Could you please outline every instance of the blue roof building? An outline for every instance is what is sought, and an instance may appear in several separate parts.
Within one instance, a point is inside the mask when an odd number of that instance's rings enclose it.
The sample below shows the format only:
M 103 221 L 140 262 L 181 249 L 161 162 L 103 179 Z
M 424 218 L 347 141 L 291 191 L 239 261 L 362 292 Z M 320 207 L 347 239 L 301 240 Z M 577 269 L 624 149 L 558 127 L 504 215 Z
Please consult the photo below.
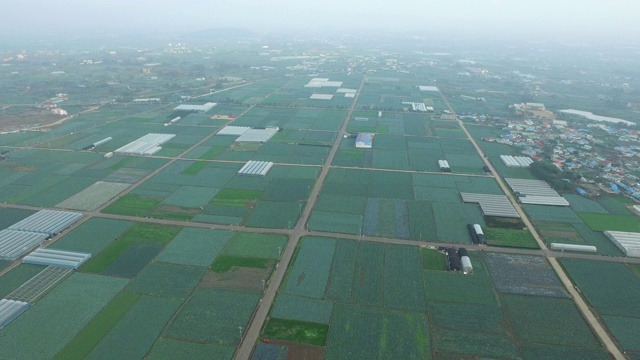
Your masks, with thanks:
M 374 134 L 372 133 L 359 133 L 356 138 L 356 148 L 372 148 L 372 144 L 374 136 Z

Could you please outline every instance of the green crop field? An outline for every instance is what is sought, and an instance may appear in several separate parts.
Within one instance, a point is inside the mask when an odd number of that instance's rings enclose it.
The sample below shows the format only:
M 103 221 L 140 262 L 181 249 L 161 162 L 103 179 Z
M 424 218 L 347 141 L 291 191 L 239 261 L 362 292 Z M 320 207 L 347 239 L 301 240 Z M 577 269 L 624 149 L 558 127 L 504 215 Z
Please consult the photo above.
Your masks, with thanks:
M 204 206 L 215 196 L 219 189 L 210 187 L 186 186 L 182 186 L 164 199 L 161 204 L 164 205 L 191 208 L 201 208 Z
M 433 301 L 429 303 L 429 316 L 432 325 L 442 328 L 450 328 L 468 331 L 477 331 L 487 333 L 493 332 L 502 334 L 506 333 L 507 325 L 502 309 L 498 306 L 492 305 L 446 302 Z
M 126 285 L 127 280 L 99 275 L 76 273 L 59 285 L 32 307 L 0 332 L 0 345 L 4 357 L 11 359 L 51 359 L 86 326 L 89 322 Z M 32 339 L 39 339 L 35 343 Z
M 359 246 L 353 285 L 352 301 L 357 304 L 373 306 L 383 306 L 383 280 L 384 258 L 384 244 L 368 242 L 362 242 Z
M 469 332 L 457 330 L 439 329 L 433 330 L 433 344 L 435 352 L 444 354 L 449 353 L 488 358 L 505 358 L 514 359 L 519 357 L 516 348 L 510 339 L 504 335 L 492 333 Z
M 19 287 L 33 277 L 42 271 L 44 267 L 37 265 L 24 264 L 20 264 L 20 265 L 12 269 L 0 277 L 0 296 L 4 297 Z
M 341 304 L 335 306 L 326 349 L 326 359 L 344 359 L 345 354 L 349 354 L 349 358 L 354 360 L 363 359 L 432 359 L 431 352 L 430 333 L 428 323 L 424 315 L 419 313 L 407 312 L 383 311 L 375 308 Z
M 327 194 L 320 196 L 314 208 L 315 210 L 319 211 L 352 214 L 363 214 L 367 200 L 367 197 L 357 196 L 349 196 Z
M 622 196 L 607 196 L 605 197 L 601 197 L 597 200 L 599 204 L 606 209 L 610 214 L 625 215 L 630 215 L 631 213 L 628 207 L 627 199 Z
M 426 298 L 429 300 L 434 300 L 448 302 L 459 302 L 491 305 L 497 303 L 497 297 L 489 279 L 478 275 L 478 265 L 472 261 L 476 274 L 471 276 L 454 273 L 438 271 L 428 271 L 424 274 Z
M 640 221 L 638 221 L 638 216 L 632 215 L 614 215 L 608 214 L 586 213 L 579 213 L 580 218 L 594 231 L 603 231 L 608 230 L 630 232 L 640 232 Z
M 235 347 L 231 346 L 226 346 L 207 344 L 203 344 L 192 342 L 184 341 L 161 337 L 156 341 L 147 358 L 150 360 L 173 360 L 181 358 L 192 360 L 208 360 L 212 359 L 231 360 L 235 351 Z
M 423 312 L 427 309 L 424 294 L 424 284 L 422 274 L 422 266 L 420 252 L 416 247 L 393 245 L 389 244 L 385 246 L 384 275 L 384 288 L 383 295 L 385 308 L 390 308 Z
M 286 280 L 283 291 L 290 294 L 310 297 L 319 299 L 323 298 L 327 284 L 336 245 L 336 239 L 312 237 L 305 237 L 301 242 L 293 266 L 289 271 Z
M 552 359 L 575 360 L 610 360 L 611 358 L 608 352 L 603 348 L 589 348 L 569 346 L 560 346 L 541 344 L 524 344 L 521 348 L 522 353 L 526 359 Z
M 4 229 L 22 220 L 35 213 L 34 211 L 29 210 L 6 208 L 0 208 L 0 229 Z
M 584 197 L 579 195 L 573 194 L 567 194 L 562 196 L 570 203 L 572 209 L 577 212 L 584 212 L 606 214 L 610 213 L 605 208 L 596 201 Z
M 547 206 L 541 205 L 532 205 L 526 204 L 521 206 L 526 211 L 530 218 L 534 223 L 539 221 L 558 222 L 580 223 L 581 222 L 580 218 L 571 208 L 567 207 Z M 602 214 L 592 214 L 590 215 L 605 216 Z
M 161 198 L 132 194 L 126 194 L 110 205 L 103 209 L 103 212 L 107 213 L 124 215 L 139 216 L 150 215 L 152 211 L 162 200 Z
M 153 262 L 146 267 L 140 272 L 129 286 L 128 291 L 157 296 L 173 298 L 186 298 L 198 284 L 206 271 L 206 267 L 199 267 L 157 262 Z
M 271 318 L 267 322 L 263 330 L 262 336 L 271 339 L 275 339 L 300 343 L 319 346 L 323 346 L 325 345 L 328 332 L 328 325 L 309 322 Z
M 291 320 L 324 324 L 328 324 L 333 310 L 333 302 L 323 300 L 313 299 L 282 293 L 277 298 L 270 314 L 271 317 L 280 319 Z
M 459 204 L 445 203 L 438 203 L 437 206 L 433 206 L 435 221 L 437 229 L 437 241 L 460 243 L 465 243 L 469 242 L 468 231 L 466 225 L 460 222 L 459 219 L 466 218 L 463 211 L 463 205 Z
M 578 286 L 588 302 L 602 315 L 611 315 L 627 317 L 636 317 L 640 312 L 640 303 L 629 299 L 640 298 L 640 280 L 632 270 L 624 264 L 576 259 L 562 259 L 561 262 L 574 283 Z
M 408 204 L 409 218 L 410 236 L 412 240 L 431 241 L 435 241 L 438 239 L 435 219 L 433 210 L 432 203 L 415 201 Z
M 234 232 L 223 252 L 224 255 L 247 257 L 251 258 L 272 259 L 278 259 L 280 256 L 287 242 L 287 238 L 285 236 L 262 234 L 250 233 Z
M 424 270 L 446 270 L 446 260 L 445 255 L 435 249 L 425 248 L 421 248 L 420 252 L 422 259 L 422 265 Z
M 232 236 L 233 232 L 210 229 L 190 228 L 183 228 L 173 241 L 168 244 L 156 260 L 170 263 L 199 266 L 209 266 L 220 253 Z
M 528 230 L 523 230 L 499 228 L 485 227 L 484 229 L 485 239 L 488 244 L 494 246 L 516 247 L 520 248 L 539 249 L 539 247 L 533 235 Z
M 326 293 L 326 298 L 333 300 L 347 302 L 351 300 L 353 282 L 356 265 L 356 260 L 359 243 L 351 240 L 342 240 L 337 242 L 336 248 Z
M 266 201 L 259 201 L 256 207 L 245 222 L 245 226 L 263 228 L 293 228 L 296 224 L 300 214 L 305 205 L 303 202 L 288 202 Z
M 339 213 L 314 210 L 308 223 L 308 228 L 312 230 L 330 232 L 350 234 L 360 235 L 363 221 L 363 216 L 359 214 L 355 214 Z
M 244 206 L 248 203 L 255 201 L 261 197 L 262 191 L 260 190 L 235 189 L 231 188 L 224 188 L 219 191 L 214 197 L 212 201 L 213 204 L 221 205 Z
M 127 292 L 121 292 L 108 303 L 61 351 L 55 356 L 54 360 L 84 359 L 110 330 L 129 310 L 140 298 L 139 294 Z
M 127 249 L 133 245 L 133 242 L 129 241 L 123 241 L 119 240 L 112 243 L 103 250 L 98 254 L 85 263 L 80 269 L 82 272 L 95 273 L 100 273 L 106 269 L 113 262 L 124 253 Z
M 116 259 L 109 264 L 101 273 L 104 275 L 128 278 L 133 278 L 150 262 L 162 251 L 164 245 L 155 243 L 133 243 Z
M 55 249 L 61 249 L 65 250 L 92 253 L 94 256 L 131 227 L 135 223 L 127 221 L 110 219 L 95 218 L 91 218 L 74 229 L 49 246 Z
M 240 341 L 241 335 L 239 328 L 245 329 L 252 314 L 260 298 L 260 294 L 214 289 L 197 289 L 178 313 L 166 331 L 166 336 L 178 339 L 188 340 L 204 344 L 220 344 L 235 345 Z
M 182 173 L 186 175 L 195 175 L 202 170 L 207 167 L 207 162 L 203 161 L 199 161 L 195 162 L 183 171 Z
M 156 340 L 182 303 L 179 299 L 169 299 L 143 295 L 93 349 L 86 359 L 135 359 L 144 358 Z
M 626 317 L 612 316 L 606 315 L 608 316 L 603 316 L 603 320 L 622 348 L 623 349 L 629 351 L 640 351 L 640 345 L 638 342 L 638 334 L 640 331 L 640 319 L 636 317 Z
M 508 310 L 509 321 L 517 337 L 530 342 L 563 345 L 591 347 L 598 347 L 599 343 L 574 303 L 572 299 L 547 298 L 532 296 L 510 295 L 502 295 L 501 298 L 504 302 Z
M 182 228 L 177 226 L 157 224 L 147 223 L 137 223 L 125 232 L 119 239 L 123 241 L 148 242 L 162 244 L 166 244 L 172 241 L 180 231 Z

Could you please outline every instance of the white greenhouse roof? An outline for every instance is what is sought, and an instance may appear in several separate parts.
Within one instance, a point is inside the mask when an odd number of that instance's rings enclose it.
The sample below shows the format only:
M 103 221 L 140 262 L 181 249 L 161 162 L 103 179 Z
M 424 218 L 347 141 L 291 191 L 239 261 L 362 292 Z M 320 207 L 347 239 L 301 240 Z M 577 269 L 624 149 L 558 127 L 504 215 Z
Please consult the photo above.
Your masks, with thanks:
M 542 180 L 523 179 L 511 178 L 505 178 L 506 181 L 513 190 L 514 192 L 518 192 L 524 195 L 547 196 L 560 196 L 549 184 Z
M 328 78 L 312 78 L 308 84 L 304 85 L 304 87 L 309 88 L 333 87 L 341 87 L 343 82 L 339 81 L 331 81 L 330 82 Z
M 84 253 L 51 249 L 39 248 L 29 254 L 22 259 L 23 263 L 58 267 L 76 269 L 79 267 L 91 257 L 91 253 Z
M 209 102 L 202 105 L 192 105 L 186 104 L 180 105 L 174 108 L 174 111 L 178 111 L 180 110 L 185 111 L 189 111 L 206 112 L 210 110 L 217 105 L 217 103 Z
M 523 179 L 509 178 L 505 178 L 506 181 L 512 189 L 515 192 L 520 194 L 519 199 L 522 204 L 530 204 L 556 206 L 570 206 L 569 202 L 565 199 L 547 183 L 542 180 Z
M 437 87 L 435 86 L 419 86 L 419 90 L 422 91 L 428 91 L 437 92 L 439 91 Z
M 559 196 L 541 196 L 527 195 L 518 198 L 522 204 L 548 205 L 549 206 L 570 206 L 569 202 L 564 198 Z
M 50 235 L 54 235 L 72 224 L 82 217 L 81 213 L 65 211 L 49 210 L 42 210 L 9 227 L 7 229 L 43 233 Z
M 321 100 L 330 100 L 334 97 L 333 96 L 332 94 L 319 94 L 315 93 L 310 96 L 310 99 Z
M 238 174 L 243 175 L 265 176 L 267 174 L 274 164 L 273 162 L 257 161 L 248 161 L 238 172 Z
M 604 233 L 626 256 L 633 257 L 640 257 L 640 233 L 627 232 L 613 231 L 604 231 Z
M 463 202 L 468 203 L 477 203 L 479 204 L 484 215 L 489 216 L 519 218 L 521 217 L 505 195 L 482 194 L 472 193 L 461 193 Z
M 21 314 L 28 309 L 30 305 L 28 303 L 19 301 L 4 299 L 0 299 L 0 329 L 4 328 L 7 325 Z
M 357 89 L 345 88 L 339 88 L 335 91 L 338 93 L 356 93 L 357 91 Z
M 25 231 L 5 229 L 0 231 L 0 259 L 5 260 L 15 260 L 35 247 L 48 238 L 49 234 Z
M 347 98 L 355 98 L 356 94 L 357 93 L 345 93 L 344 97 Z
M 597 248 L 595 246 L 587 245 L 570 244 L 562 243 L 551 243 L 549 247 L 553 250 L 559 250 L 576 251 L 589 252 L 593 253 L 597 252 Z
M 258 142 L 262 143 L 266 142 L 278 132 L 279 128 L 276 127 L 270 128 L 258 129 L 250 129 L 237 138 L 235 142 Z
M 502 160 L 507 167 L 527 167 L 534 162 L 532 159 L 526 156 L 518 156 L 504 155 L 500 155 L 501 160 Z
M 240 126 L 225 126 L 216 133 L 216 135 L 230 135 L 239 136 L 251 129 L 250 127 Z
M 115 150 L 114 152 L 118 154 L 133 155 L 152 155 L 156 153 L 161 150 L 160 146 L 171 139 L 177 135 L 173 134 L 164 134 L 150 133 L 134 141 Z

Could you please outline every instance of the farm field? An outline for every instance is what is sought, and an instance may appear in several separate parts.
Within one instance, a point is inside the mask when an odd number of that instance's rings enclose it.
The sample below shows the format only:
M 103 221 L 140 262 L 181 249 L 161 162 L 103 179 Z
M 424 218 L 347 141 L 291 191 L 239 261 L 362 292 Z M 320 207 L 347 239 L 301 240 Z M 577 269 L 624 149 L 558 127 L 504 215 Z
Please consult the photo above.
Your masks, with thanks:
M 473 178 L 440 174 L 432 174 L 389 172 L 337 168 L 330 171 L 307 226 L 312 230 L 417 240 L 459 243 L 471 242 L 465 223 L 461 223 L 455 219 L 465 218 L 470 222 L 484 225 L 484 219 L 477 204 L 463 204 L 459 192 L 474 190 L 481 192 L 492 193 L 500 191 L 494 179 L 481 177 Z
M 640 279 L 637 275 L 637 270 L 627 265 L 575 259 L 563 259 L 561 263 L 568 273 L 573 283 L 579 288 L 585 299 L 602 317 L 606 326 L 618 342 L 621 348 L 629 352 L 638 351 L 637 343 L 631 340 L 638 329 L 638 303 L 628 301 L 628 297 L 633 297 L 640 292 Z
M 640 223 L 636 215 L 623 215 L 605 214 L 583 213 L 579 213 L 580 218 L 594 231 L 603 231 L 608 230 L 630 232 L 640 232 Z
M 345 138 L 341 142 L 339 151 L 332 165 L 338 166 L 371 168 L 380 169 L 440 172 L 438 160 L 447 160 L 451 166 L 452 172 L 466 174 L 481 174 L 483 165 L 481 158 L 473 152 L 473 147 L 470 141 L 465 139 L 420 137 L 388 134 L 376 134 L 373 141 L 372 149 L 360 149 L 355 147 L 355 138 Z M 460 131 L 461 137 L 464 137 L 464 133 Z
M 259 295 L 251 293 L 212 289 L 198 289 L 185 304 L 167 329 L 167 336 L 178 339 L 182 339 L 197 343 L 206 344 L 229 345 L 234 346 L 239 342 L 241 333 L 238 331 L 239 327 L 245 328 L 253 310 L 258 303 Z M 209 309 L 217 309 L 213 312 Z
M 591 354 L 596 358 L 606 353 L 597 340 L 549 266 L 543 258 L 487 252 L 470 252 L 474 270 L 471 275 L 445 271 L 446 264 L 444 255 L 435 249 L 306 236 L 299 244 L 296 254 L 261 332 L 261 339 L 269 342 L 278 341 L 277 353 L 287 352 L 291 343 L 310 349 L 320 347 L 325 351 L 324 358 L 339 358 L 347 352 L 358 358 L 387 357 L 395 350 L 394 356 L 405 358 L 444 358 L 464 356 L 479 357 L 518 357 L 525 353 L 561 354 L 571 345 L 578 353 Z M 565 340 L 545 330 L 553 323 L 559 334 L 574 331 L 572 337 Z M 528 313 L 527 307 L 536 310 Z
M 52 358 L 126 285 L 127 280 L 97 275 L 76 273 L 63 282 L 31 308 L 15 320 L 0 333 L 0 342 L 5 356 L 14 359 Z M 37 343 L 32 342 L 34 338 L 40 339 Z
M 633 231 L 640 231 L 637 224 L 637 216 L 629 214 L 627 209 L 617 209 L 627 211 L 627 215 L 621 215 L 614 213 L 610 213 L 600 203 L 607 204 L 615 211 L 614 204 L 621 205 L 614 200 L 607 200 L 601 199 L 597 202 L 582 198 L 578 200 L 567 195 L 573 202 L 572 207 L 563 207 L 532 205 L 523 205 L 523 209 L 527 212 L 534 225 L 548 246 L 553 242 L 596 246 L 598 254 L 620 256 L 620 250 L 605 237 L 602 231 L 606 230 Z M 579 210 L 587 210 L 591 212 L 575 212 Z
M 70 197 L 64 201 L 56 205 L 58 207 L 69 209 L 91 211 L 96 209 L 105 203 L 130 186 L 130 184 L 122 183 L 114 183 L 99 181 L 80 192 Z
M 52 248 L 57 249 L 91 253 L 95 255 L 132 227 L 134 223 L 129 221 L 95 218 L 91 218 L 79 226 L 51 245 Z
M 485 240 L 489 245 L 496 246 L 516 247 L 521 248 L 540 249 L 532 234 L 527 230 L 522 230 L 498 228 L 486 227 L 483 229 L 485 236 Z
M 180 161 L 173 164 L 143 184 L 104 209 L 104 213 L 193 221 L 209 223 L 246 225 L 252 227 L 288 228 L 296 223 L 318 174 L 318 167 L 274 166 L 266 177 L 237 175 L 237 172 L 245 163 L 225 163 Z
M 546 90 L 536 95 L 554 111 L 565 104 L 614 102 L 634 107 L 628 91 L 613 92 L 600 100 L 602 89 L 569 98 L 559 88 L 576 89 L 578 82 L 559 84 L 550 63 L 540 68 L 518 48 L 495 64 L 471 48 L 454 48 L 447 54 L 422 38 L 412 38 L 412 52 L 375 46 L 361 54 L 353 48 L 353 38 L 314 43 L 312 50 L 299 41 L 245 39 L 240 47 L 226 41 L 196 47 L 190 42 L 137 49 L 126 45 L 107 50 L 44 52 L 6 50 L 12 54 L 30 54 L 19 60 L 7 55 L 0 70 L 7 103 L 32 104 L 24 107 L 3 104 L 2 119 L 43 107 L 64 108 L 71 116 L 59 125 L 0 134 L 0 231 L 43 208 L 82 212 L 82 220 L 42 243 L 52 249 L 91 253 L 89 261 L 70 271 L 0 260 L 0 296 L 31 299 L 27 310 L 0 330 L 0 359 L 228 359 L 248 357 L 255 360 L 336 359 L 604 359 L 611 357 L 596 337 L 545 255 L 557 257 L 579 293 L 629 358 L 640 358 L 637 334 L 640 329 L 639 304 L 628 300 L 640 297 L 640 265 L 622 263 L 621 252 L 602 234 L 603 230 L 640 231 L 630 198 L 610 195 L 585 197 L 566 190 L 567 207 L 522 205 L 543 241 L 597 246 L 598 254 L 543 253 L 522 220 L 485 216 L 478 204 L 463 203 L 461 193 L 504 195 L 496 177 L 535 178 L 532 169 L 506 167 L 499 155 L 528 155 L 535 159 L 547 137 L 531 142 L 503 135 L 523 121 L 506 107 L 530 97 L 532 78 Z M 604 151 L 596 164 L 578 161 L 586 148 L 582 143 L 572 171 L 591 181 L 601 169 L 620 167 L 618 176 L 637 175 L 633 156 L 618 164 Z M 151 154 L 114 152 L 146 134 L 175 134 Z M 217 134 L 224 126 L 279 129 L 268 141 L 236 141 L 239 135 Z M 445 252 L 467 247 L 473 270 L 453 271 Z M 274 162 L 265 177 L 238 173 L 248 161 Z M 471 244 L 467 224 L 481 224 L 488 246 Z M 374 133 L 372 149 L 356 148 L 357 133 Z M 195 105 L 216 102 L 209 111 L 173 109 L 179 105 Z M 50 288 L 32 281 L 56 272 Z M 485 160 L 495 164 L 496 174 L 484 174 Z M 464 128 L 475 137 L 484 154 L 479 155 Z M 573 136 L 605 129 L 585 126 Z M 451 173 L 441 171 L 438 160 L 449 161 Z M 611 80 L 602 78 L 589 82 L 594 89 Z M 577 66 L 592 77 L 593 70 L 581 62 Z M 52 74 L 47 57 L 57 60 Z M 38 110 L 47 121 L 55 116 Z M 613 112 L 633 113 L 623 106 Z M 517 70 L 507 64 L 517 58 Z
M 268 279 L 273 264 L 286 244 L 287 238 L 283 236 L 243 233 L 230 231 L 172 226 L 93 218 L 62 238 L 58 248 L 95 251 L 94 257 L 75 274 L 64 280 L 20 317 L 3 330 L 0 340 L 13 343 L 4 347 L 10 352 L 21 343 L 13 337 L 13 331 L 48 331 L 49 335 L 37 335 L 44 339 L 43 346 L 34 347 L 14 358 L 91 358 L 95 359 L 112 358 L 116 352 L 120 358 L 144 358 L 148 353 L 159 359 L 181 351 L 193 353 L 195 358 L 204 356 L 205 350 L 225 358 L 231 357 L 240 338 L 239 327 L 245 328 L 259 300 L 262 289 L 261 281 Z M 33 265 L 22 265 L 0 278 L 0 288 L 8 294 L 45 268 Z M 64 322 L 65 331 L 58 333 L 46 327 L 38 330 L 31 324 L 46 315 L 51 308 L 57 312 L 49 326 L 60 327 L 59 323 Z M 220 273 L 211 270 L 218 261 L 224 261 L 225 257 L 239 259 L 239 263 Z M 268 268 L 257 272 L 247 271 L 246 263 L 254 259 L 264 261 Z M 96 239 L 86 236 L 90 228 L 102 226 L 106 229 Z M 77 295 L 81 288 L 92 295 L 92 303 Z M 139 330 L 132 336 L 131 327 Z M 225 310 L 212 312 L 208 310 L 213 308 Z

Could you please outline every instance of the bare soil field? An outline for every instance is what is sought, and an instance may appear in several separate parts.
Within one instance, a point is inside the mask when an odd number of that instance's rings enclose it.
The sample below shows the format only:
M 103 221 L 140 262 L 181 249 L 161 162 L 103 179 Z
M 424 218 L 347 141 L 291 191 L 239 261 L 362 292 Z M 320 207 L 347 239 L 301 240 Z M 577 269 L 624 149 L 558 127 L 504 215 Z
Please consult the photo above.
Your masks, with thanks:
M 58 121 L 65 116 L 55 115 L 48 110 L 33 108 L 25 108 L 18 112 L 16 108 L 10 109 L 13 111 L 8 111 L 8 108 L 5 107 L 0 110 L 0 132 L 30 129 L 37 127 L 41 127 Z

